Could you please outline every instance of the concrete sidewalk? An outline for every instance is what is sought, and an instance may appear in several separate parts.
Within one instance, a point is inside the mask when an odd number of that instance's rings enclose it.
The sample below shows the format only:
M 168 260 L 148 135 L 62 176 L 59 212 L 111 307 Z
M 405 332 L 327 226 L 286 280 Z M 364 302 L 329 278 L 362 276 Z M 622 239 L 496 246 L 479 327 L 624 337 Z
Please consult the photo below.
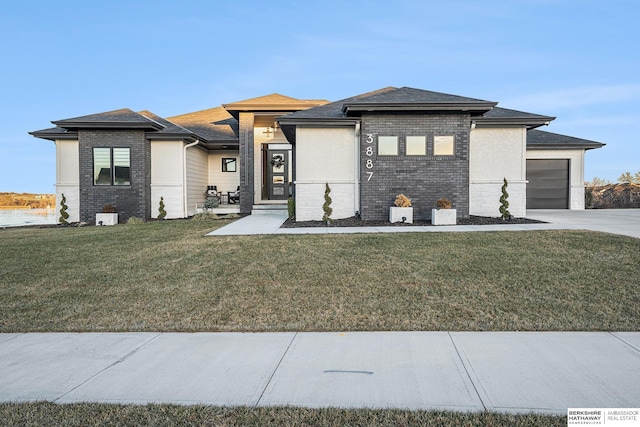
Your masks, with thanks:
M 569 407 L 640 408 L 640 333 L 526 332 L 387 332 L 292 333 L 50 333 L 0 334 L 0 401 L 10 402 L 46 400 L 59 403 L 96 402 L 136 404 L 155 403 L 262 406 L 283 405 L 314 407 L 441 409 L 459 411 L 502 411 L 514 413 L 534 412 L 564 414 Z
M 527 212 L 527 218 L 539 220 L 546 223 L 532 224 L 463 225 L 447 226 L 389 226 L 367 227 L 321 227 L 299 228 L 279 228 L 286 220 L 286 213 L 282 215 L 249 215 L 207 234 L 211 236 L 238 235 L 282 234 L 334 234 L 357 233 L 391 233 L 424 232 L 458 232 L 503 231 L 551 230 L 567 229 L 598 231 L 640 238 L 640 209 L 619 209 L 617 210 L 584 210 L 580 211 L 558 210 L 534 210 Z

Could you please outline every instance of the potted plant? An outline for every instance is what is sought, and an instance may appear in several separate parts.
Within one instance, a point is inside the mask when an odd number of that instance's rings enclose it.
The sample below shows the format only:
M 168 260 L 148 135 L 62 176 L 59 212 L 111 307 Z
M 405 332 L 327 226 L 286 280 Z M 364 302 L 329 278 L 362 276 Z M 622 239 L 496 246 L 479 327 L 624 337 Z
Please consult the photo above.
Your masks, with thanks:
M 96 225 L 103 226 L 110 225 L 114 225 L 118 224 L 118 214 L 116 208 L 110 204 L 108 204 L 103 206 L 101 213 L 96 213 Z
M 409 223 L 413 223 L 413 209 L 411 200 L 403 194 L 398 194 L 394 202 L 394 206 L 390 207 L 389 221 L 392 223 L 398 222 Z
M 451 208 L 452 204 L 450 200 L 446 198 L 441 198 L 436 201 L 437 208 L 432 210 L 432 225 L 456 225 L 456 209 Z

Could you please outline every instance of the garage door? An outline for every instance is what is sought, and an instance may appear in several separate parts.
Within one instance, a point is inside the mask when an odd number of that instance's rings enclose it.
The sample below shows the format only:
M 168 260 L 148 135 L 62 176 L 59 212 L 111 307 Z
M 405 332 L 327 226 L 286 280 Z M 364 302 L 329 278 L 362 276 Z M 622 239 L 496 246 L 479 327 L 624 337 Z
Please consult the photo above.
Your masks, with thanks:
M 529 181 L 526 192 L 527 202 L 526 200 L 527 209 L 568 209 L 569 203 L 569 159 L 530 159 L 526 161 L 527 180 Z

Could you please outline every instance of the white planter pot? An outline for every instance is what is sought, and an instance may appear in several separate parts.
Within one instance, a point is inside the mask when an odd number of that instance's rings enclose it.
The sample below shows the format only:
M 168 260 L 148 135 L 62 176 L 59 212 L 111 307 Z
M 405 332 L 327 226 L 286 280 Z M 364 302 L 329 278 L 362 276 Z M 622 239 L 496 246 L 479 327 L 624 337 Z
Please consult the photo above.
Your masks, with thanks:
M 456 209 L 432 209 L 432 225 L 456 225 Z
M 413 223 L 413 207 L 402 207 L 392 206 L 390 208 L 389 221 L 392 223 L 398 222 Z
M 118 224 L 118 214 L 116 213 L 97 213 L 96 216 L 96 225 L 103 225 L 105 226 L 110 225 L 114 225 Z

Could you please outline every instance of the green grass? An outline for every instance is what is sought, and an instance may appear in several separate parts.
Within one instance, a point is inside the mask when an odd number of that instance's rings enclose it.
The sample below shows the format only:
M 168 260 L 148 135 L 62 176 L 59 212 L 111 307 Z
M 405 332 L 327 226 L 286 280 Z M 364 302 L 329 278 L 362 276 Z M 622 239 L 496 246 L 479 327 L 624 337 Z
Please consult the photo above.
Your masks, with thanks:
M 107 227 L 0 229 L 0 332 L 57 331 L 286 331 L 447 330 L 452 331 L 575 330 L 640 331 L 640 239 L 591 232 L 561 231 L 517 232 L 246 236 L 206 237 L 205 233 L 229 222 L 176 220 Z
M 524 415 L 516 415 L 489 413 L 462 413 L 430 411 L 343 409 L 267 408 L 250 408 L 242 407 L 228 408 L 205 406 L 150 405 L 144 406 L 92 404 L 57 405 L 50 403 L 30 403 L 26 404 L 0 404 L 0 426 L 36 426 L 53 425 L 62 427 L 71 426 L 139 426 L 143 425 L 164 426 L 279 426 L 351 426 L 355 427 L 400 426 L 444 426 L 487 427 L 508 426 L 512 427 L 539 426 L 549 427 L 558 426 L 566 426 L 566 417 L 528 414 Z

